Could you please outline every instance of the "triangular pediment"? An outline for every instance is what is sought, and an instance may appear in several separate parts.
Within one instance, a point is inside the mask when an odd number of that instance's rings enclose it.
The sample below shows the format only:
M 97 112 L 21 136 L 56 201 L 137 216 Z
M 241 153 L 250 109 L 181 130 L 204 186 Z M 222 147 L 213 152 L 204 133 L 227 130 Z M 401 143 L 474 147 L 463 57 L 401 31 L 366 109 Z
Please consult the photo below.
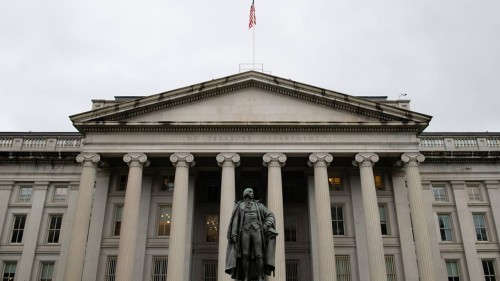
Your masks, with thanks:
M 361 128 L 404 127 L 419 131 L 426 127 L 432 117 L 367 99 L 351 96 L 252 71 L 202 83 L 167 92 L 118 103 L 110 106 L 71 116 L 71 120 L 80 131 L 137 128 L 157 130 L 165 130 L 184 127 L 215 127 L 219 128 L 230 127 L 290 127 L 304 128 L 309 127 Z

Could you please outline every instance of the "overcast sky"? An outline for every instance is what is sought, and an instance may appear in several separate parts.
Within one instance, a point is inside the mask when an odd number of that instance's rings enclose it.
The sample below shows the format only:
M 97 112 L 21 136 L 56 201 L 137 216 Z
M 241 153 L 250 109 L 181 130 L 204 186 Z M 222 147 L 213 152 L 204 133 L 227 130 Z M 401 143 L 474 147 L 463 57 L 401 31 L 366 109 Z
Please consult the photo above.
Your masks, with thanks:
M 91 99 L 112 99 L 117 95 L 149 95 L 237 73 L 239 64 L 252 61 L 252 32 L 247 28 L 251 0 L 176 1 L 172 0 L 112 1 L 52 0 L 36 1 L 0 1 L 0 131 L 76 131 L 67 116 L 91 109 Z M 373 0 L 369 1 L 349 0 L 255 0 L 257 21 L 256 38 L 256 61 L 264 63 L 264 68 L 274 75 L 352 95 L 370 96 L 381 95 L 396 99 L 404 92 L 411 101 L 411 110 L 434 116 L 426 132 L 443 131 L 500 132 L 500 0 Z

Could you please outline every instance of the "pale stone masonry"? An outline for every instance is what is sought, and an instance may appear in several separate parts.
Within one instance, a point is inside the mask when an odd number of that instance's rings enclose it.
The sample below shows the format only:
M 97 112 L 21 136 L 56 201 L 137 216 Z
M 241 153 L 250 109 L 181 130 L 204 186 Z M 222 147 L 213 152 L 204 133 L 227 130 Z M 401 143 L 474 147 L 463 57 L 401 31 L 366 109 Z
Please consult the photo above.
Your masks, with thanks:
M 0 133 L 0 268 L 2 276 L 14 276 L 15 280 L 98 280 L 195 281 L 232 280 L 224 273 L 227 225 L 236 200 L 240 200 L 245 187 L 252 187 L 256 195 L 276 216 L 278 233 L 276 259 L 276 275 L 268 280 L 358 281 L 373 280 L 446 280 L 451 277 L 466 281 L 485 280 L 483 267 L 491 268 L 487 274 L 500 276 L 500 133 L 425 133 L 432 117 L 410 110 L 408 99 L 392 101 L 384 97 L 356 97 L 257 72 L 246 72 L 154 95 L 141 97 L 117 97 L 115 101 L 93 100 L 92 110 L 69 117 L 79 133 Z

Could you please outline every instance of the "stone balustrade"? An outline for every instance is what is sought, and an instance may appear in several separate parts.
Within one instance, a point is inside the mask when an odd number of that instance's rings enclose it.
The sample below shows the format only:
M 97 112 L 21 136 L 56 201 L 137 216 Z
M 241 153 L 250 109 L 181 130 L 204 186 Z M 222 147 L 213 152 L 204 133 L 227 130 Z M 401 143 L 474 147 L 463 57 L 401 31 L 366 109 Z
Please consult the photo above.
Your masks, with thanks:
M 43 151 L 48 152 L 52 151 L 56 152 L 60 151 L 73 152 L 81 152 L 83 137 L 77 134 L 68 136 L 49 134 L 45 135 L 41 134 L 34 136 L 29 133 L 19 134 L 15 133 L 11 135 L 3 134 L 0 138 L 0 151 L 18 152 L 27 151 Z
M 500 134 L 490 135 L 484 135 L 478 134 L 474 136 L 446 135 L 441 136 L 432 134 L 432 136 L 427 136 L 423 135 L 419 137 L 419 150 L 424 152 L 425 151 L 500 151 Z

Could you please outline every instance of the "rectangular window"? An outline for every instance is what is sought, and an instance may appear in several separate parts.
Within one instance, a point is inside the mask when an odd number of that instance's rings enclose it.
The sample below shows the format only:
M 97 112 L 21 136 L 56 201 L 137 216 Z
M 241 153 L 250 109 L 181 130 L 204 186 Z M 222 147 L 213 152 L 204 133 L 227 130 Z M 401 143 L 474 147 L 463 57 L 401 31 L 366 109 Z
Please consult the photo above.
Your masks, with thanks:
M 336 265 L 337 277 L 337 281 L 350 281 L 351 279 L 350 264 L 350 257 L 348 256 L 336 256 Z
M 49 218 L 49 226 L 47 239 L 47 243 L 58 243 L 61 229 L 62 219 L 62 215 L 51 215 Z
M 54 189 L 53 197 L 52 198 L 52 202 L 57 203 L 61 202 L 66 202 L 67 192 L 67 186 L 55 186 Z
M 344 223 L 343 206 L 332 206 L 331 209 L 332 222 L 333 234 L 336 235 L 345 235 L 344 227 Z
M 286 281 L 299 281 L 299 261 L 297 260 L 286 260 Z
M 451 224 L 451 220 L 450 215 L 444 214 L 440 214 L 442 215 L 438 215 L 438 219 L 439 227 L 440 231 L 441 241 L 451 241 L 453 240 Z
M 116 269 L 117 257 L 115 256 L 108 256 L 107 259 L 105 275 L 105 281 L 115 281 Z
M 389 231 L 388 222 L 386 211 L 386 206 L 379 206 L 379 213 L 381 230 L 381 234 L 384 235 L 388 235 Z
M 218 202 L 220 199 L 220 190 L 219 186 L 216 186 L 212 185 L 207 187 L 207 202 Z
M 296 242 L 297 240 L 297 217 L 293 215 L 285 215 L 284 222 L 285 242 Z
M 54 262 L 42 262 L 41 265 L 40 276 L 39 280 L 42 281 L 52 281 L 54 268 Z
M 127 186 L 128 179 L 128 175 L 124 174 L 126 175 L 120 175 L 118 179 L 118 182 L 117 191 L 125 191 Z
M 459 266 L 457 261 L 446 261 L 446 265 L 447 271 L 448 281 L 460 281 L 460 275 Z
M 20 185 L 19 189 L 19 193 L 17 198 L 17 202 L 20 203 L 29 203 L 31 200 L 32 190 L 32 186 L 30 185 Z
M 440 186 L 433 186 L 433 190 L 434 200 L 437 202 L 444 202 L 448 201 L 447 198 L 447 196 L 445 186 L 438 185 Z
M 475 228 L 476 233 L 477 241 L 488 241 L 488 239 L 485 215 L 483 214 L 473 214 L 473 217 Z
M 394 257 L 393 255 L 386 255 L 385 257 L 385 261 L 387 276 L 387 281 L 397 281 L 397 275 Z
M 26 220 L 26 215 L 14 215 L 13 222 L 13 226 L 11 238 L 11 243 L 22 243 L 22 242 L 24 231 Z
M 470 203 L 471 202 L 481 202 L 482 200 L 481 192 L 480 187 L 479 185 L 474 185 L 470 186 L 467 186 L 468 195 Z
M 4 265 L 2 277 L 2 281 L 10 281 L 14 280 L 16 271 L 16 267 L 17 263 L 15 262 L 5 262 Z
M 157 231 L 157 236 L 169 236 L 170 234 L 171 220 L 171 208 L 166 206 L 159 206 L 158 224 Z
M 121 224 L 122 220 L 123 206 L 119 205 L 116 205 L 115 207 L 113 221 L 113 236 L 120 236 Z
M 206 216 L 206 233 L 205 231 L 206 237 L 205 242 L 216 242 L 218 241 L 219 231 L 219 216 L 215 214 L 209 214 L 207 215 Z
M 217 272 L 218 262 L 216 261 L 203 261 L 204 274 L 203 281 L 217 281 Z
M 329 177 L 328 179 L 330 191 L 337 190 L 342 190 L 342 181 L 340 176 L 331 176 L 333 177 Z
M 374 179 L 375 187 L 377 190 L 382 190 L 384 186 L 383 177 L 382 175 L 374 175 Z
M 166 281 L 167 273 L 167 257 L 163 256 L 158 256 L 160 257 L 153 257 L 152 266 L 153 266 L 152 271 L 152 281 Z
M 485 279 L 485 281 L 495 281 L 497 280 L 496 277 L 494 260 L 483 260 L 482 263 L 483 271 Z
M 162 181 L 160 186 L 160 190 L 163 191 L 173 191 L 174 187 L 174 179 L 175 179 L 174 175 L 163 175 L 162 177 Z

